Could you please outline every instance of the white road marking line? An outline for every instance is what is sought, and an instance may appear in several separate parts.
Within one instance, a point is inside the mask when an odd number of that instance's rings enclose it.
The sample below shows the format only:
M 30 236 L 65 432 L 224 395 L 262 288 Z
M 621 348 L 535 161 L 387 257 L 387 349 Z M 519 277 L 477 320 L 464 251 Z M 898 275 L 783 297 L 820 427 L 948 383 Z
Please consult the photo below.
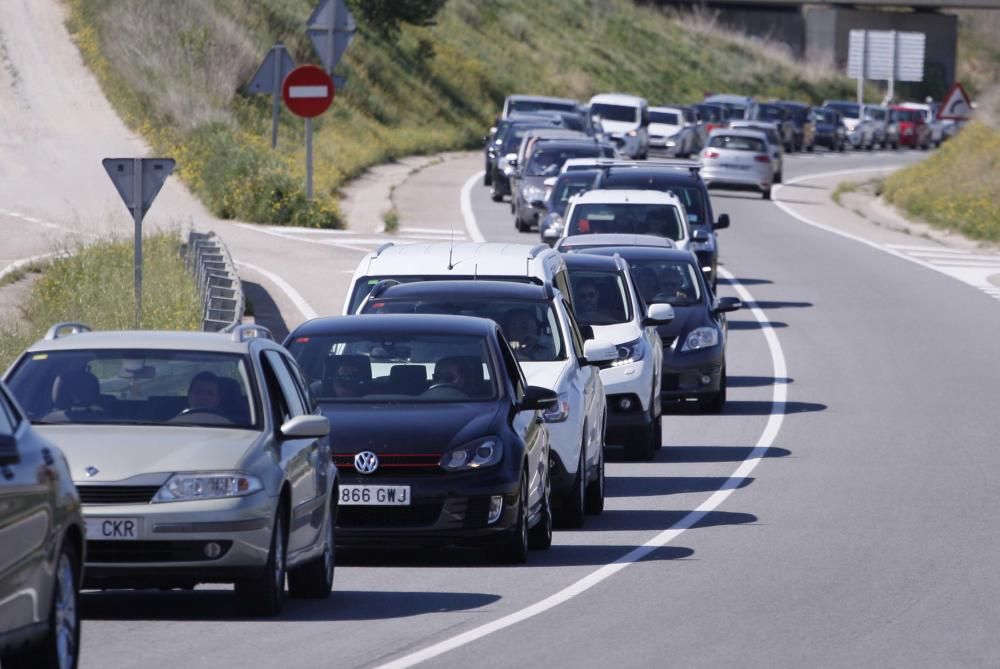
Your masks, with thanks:
M 0 279 L 13 272 L 25 266 L 38 261 L 48 259 L 53 257 L 67 255 L 66 253 L 58 252 L 51 252 L 17 260 L 11 263 L 2 269 L 0 269 Z
M 244 267 L 260 274 L 276 285 L 292 302 L 307 321 L 318 316 L 317 312 L 313 309 L 299 292 L 279 276 L 258 266 L 242 261 L 234 259 L 235 264 L 239 267 Z
M 461 210 L 465 223 L 469 238 L 475 242 L 485 242 L 486 240 L 482 234 L 477 224 L 471 205 L 471 190 L 474 186 L 484 175 L 486 171 L 479 171 L 471 176 L 462 187 L 460 197 L 460 202 Z
M 904 251 L 923 252 L 935 252 L 945 254 L 965 254 L 970 252 L 962 249 L 955 249 L 946 247 L 926 245 L 886 244 L 886 247 Z
M 303 239 L 294 236 L 273 231 L 269 229 L 245 223 L 236 223 L 237 226 L 246 229 L 292 241 L 333 246 L 368 253 L 372 250 L 370 248 L 360 247 L 333 241 L 334 240 L 323 240 Z
M 610 564 L 605 565 L 556 593 L 532 605 L 508 615 L 379 666 L 378 669 L 404 669 L 432 659 L 450 651 L 545 612 L 578 596 L 672 541 L 697 523 L 724 502 L 750 475 L 773 443 L 782 425 L 787 394 L 787 384 L 774 384 L 771 412 L 762 434 L 752 451 L 723 484 L 704 502 L 672 526 Z M 774 378 L 787 378 L 787 370 L 784 355 L 778 338 L 762 310 L 753 305 L 749 310 L 760 325 L 772 357 Z M 745 303 L 755 303 L 753 298 L 742 284 L 732 283 L 733 287 Z M 462 191 L 462 203 L 466 204 L 469 185 L 483 176 L 482 171 L 467 182 Z M 724 268 L 720 268 L 720 274 L 732 282 L 736 278 Z M 470 232 L 478 229 L 473 218 Z
M 289 86 L 289 97 L 294 99 L 297 98 L 327 98 L 329 89 L 327 85 L 302 85 L 298 86 Z

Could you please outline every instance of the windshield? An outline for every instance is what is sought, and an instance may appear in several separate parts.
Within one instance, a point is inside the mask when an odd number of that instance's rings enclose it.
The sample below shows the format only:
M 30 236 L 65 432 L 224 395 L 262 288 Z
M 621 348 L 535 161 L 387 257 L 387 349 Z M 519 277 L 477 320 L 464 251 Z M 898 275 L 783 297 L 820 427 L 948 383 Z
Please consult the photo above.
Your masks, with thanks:
M 710 138 L 709 143 L 710 147 L 730 150 L 760 152 L 766 152 L 766 148 L 764 142 L 760 139 L 753 137 L 730 135 L 716 135 Z
M 669 112 L 650 111 L 649 116 L 650 123 L 656 123 L 668 125 L 680 125 L 681 122 L 678 114 Z
M 886 120 L 887 115 L 886 110 L 882 109 L 874 108 L 866 108 L 865 113 L 865 120 L 878 121 L 882 121 Z
M 568 227 L 568 235 L 595 234 L 645 234 L 668 238 L 677 241 L 685 238 L 684 229 L 677 207 L 667 204 L 605 203 L 588 203 L 575 205 Z
M 759 120 L 778 122 L 784 121 L 787 112 L 781 107 L 774 105 L 759 105 L 756 109 L 755 118 Z
M 485 338 L 475 336 L 453 335 L 389 335 L 374 332 L 360 335 L 326 335 L 297 337 L 288 348 L 300 365 L 319 402 L 466 402 L 492 399 L 496 397 L 495 373 Z
M 715 123 L 722 121 L 726 116 L 724 111 L 722 108 L 712 105 L 696 105 L 696 108 L 703 119 L 710 122 Z
M 471 280 L 478 277 L 470 274 L 452 275 L 419 275 L 381 276 L 367 276 L 359 279 L 354 286 L 348 313 L 355 314 L 359 306 L 368 296 L 380 281 L 389 280 L 399 283 L 410 283 L 424 281 L 459 280 Z M 525 276 L 491 276 L 487 277 L 492 281 L 510 281 L 520 283 L 541 283 L 537 279 Z M 470 267 L 470 271 L 474 268 Z
M 814 120 L 824 123 L 829 123 L 833 124 L 837 122 L 837 117 L 836 113 L 830 110 L 818 109 L 814 109 L 812 113 Z
M 488 318 L 499 324 L 512 349 L 520 361 L 548 361 L 565 360 L 567 356 L 563 337 L 556 313 L 548 303 L 510 300 L 487 300 L 471 298 L 396 299 L 370 302 L 364 306 L 362 313 L 384 314 L 432 314 L 459 315 Z
M 572 103 L 552 101 L 545 101 L 526 99 L 516 99 L 510 101 L 508 107 L 508 114 L 515 112 L 554 111 L 576 111 L 576 103 Z
M 632 318 L 632 309 L 625 280 L 620 273 L 612 271 L 599 271 L 568 268 L 574 299 L 574 309 L 578 322 L 582 325 L 608 325 L 629 322 Z
M 122 350 L 83 349 L 27 354 L 11 373 L 8 382 L 11 391 L 24 408 L 32 422 L 38 424 L 137 424 L 251 428 L 257 424 L 257 405 L 244 359 L 240 355 L 207 352 L 135 349 Z
M 654 259 L 629 260 L 632 276 L 638 292 L 647 304 L 658 303 L 668 303 L 675 306 L 682 306 L 696 304 L 702 300 L 701 285 L 698 279 L 698 269 L 692 264 L 685 261 L 674 261 Z
M 858 119 L 860 114 L 860 110 L 859 105 L 851 103 L 830 103 L 825 106 L 840 112 L 845 118 Z
M 922 116 L 920 112 L 915 110 L 891 110 L 891 120 L 898 122 L 918 122 L 921 120 Z
M 639 117 L 639 109 L 635 107 L 621 105 L 605 104 L 598 103 L 591 106 L 591 117 L 599 116 L 602 121 L 606 121 L 632 123 L 638 123 Z
M 580 193 L 591 189 L 594 179 L 593 175 L 587 175 L 584 177 L 572 176 L 561 178 L 559 180 L 553 189 L 548 202 L 550 212 L 560 214 L 564 214 L 571 198 Z
M 564 163 L 571 158 L 599 157 L 602 149 L 596 145 L 556 149 L 549 148 L 544 145 L 535 150 L 528 162 L 526 169 L 526 176 L 554 176 L 559 174 Z

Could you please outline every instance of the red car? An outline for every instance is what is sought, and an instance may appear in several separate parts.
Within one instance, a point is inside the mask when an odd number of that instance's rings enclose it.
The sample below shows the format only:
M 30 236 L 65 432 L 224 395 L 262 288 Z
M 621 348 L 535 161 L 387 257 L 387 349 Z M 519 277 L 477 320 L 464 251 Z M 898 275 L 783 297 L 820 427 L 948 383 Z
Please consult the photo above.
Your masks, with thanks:
M 926 150 L 931 146 L 931 129 L 927 124 L 922 113 L 918 110 L 897 106 L 890 106 L 890 128 L 889 133 L 897 138 L 896 146 L 907 146 L 914 149 L 919 148 Z

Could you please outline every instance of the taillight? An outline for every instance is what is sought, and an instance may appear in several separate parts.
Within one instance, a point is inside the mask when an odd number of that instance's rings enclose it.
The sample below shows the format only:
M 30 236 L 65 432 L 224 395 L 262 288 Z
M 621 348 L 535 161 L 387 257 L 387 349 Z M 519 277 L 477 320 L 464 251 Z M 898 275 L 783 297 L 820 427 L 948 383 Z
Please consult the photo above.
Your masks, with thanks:
M 712 150 L 706 150 L 704 154 L 705 159 L 706 158 L 717 158 L 720 156 L 719 152 Z
M 771 161 L 770 157 L 765 154 L 757 154 L 754 158 L 755 162 L 766 163 L 770 163 Z

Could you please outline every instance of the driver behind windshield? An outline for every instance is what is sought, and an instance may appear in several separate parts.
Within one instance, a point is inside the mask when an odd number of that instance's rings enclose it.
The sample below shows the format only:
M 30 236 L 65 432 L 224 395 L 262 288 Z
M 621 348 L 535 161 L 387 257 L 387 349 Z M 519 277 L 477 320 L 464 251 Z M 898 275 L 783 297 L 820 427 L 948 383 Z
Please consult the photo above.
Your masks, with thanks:
M 187 394 L 188 411 L 218 411 L 221 404 L 221 392 L 219 378 L 211 372 L 203 371 L 195 375 L 190 382 Z

